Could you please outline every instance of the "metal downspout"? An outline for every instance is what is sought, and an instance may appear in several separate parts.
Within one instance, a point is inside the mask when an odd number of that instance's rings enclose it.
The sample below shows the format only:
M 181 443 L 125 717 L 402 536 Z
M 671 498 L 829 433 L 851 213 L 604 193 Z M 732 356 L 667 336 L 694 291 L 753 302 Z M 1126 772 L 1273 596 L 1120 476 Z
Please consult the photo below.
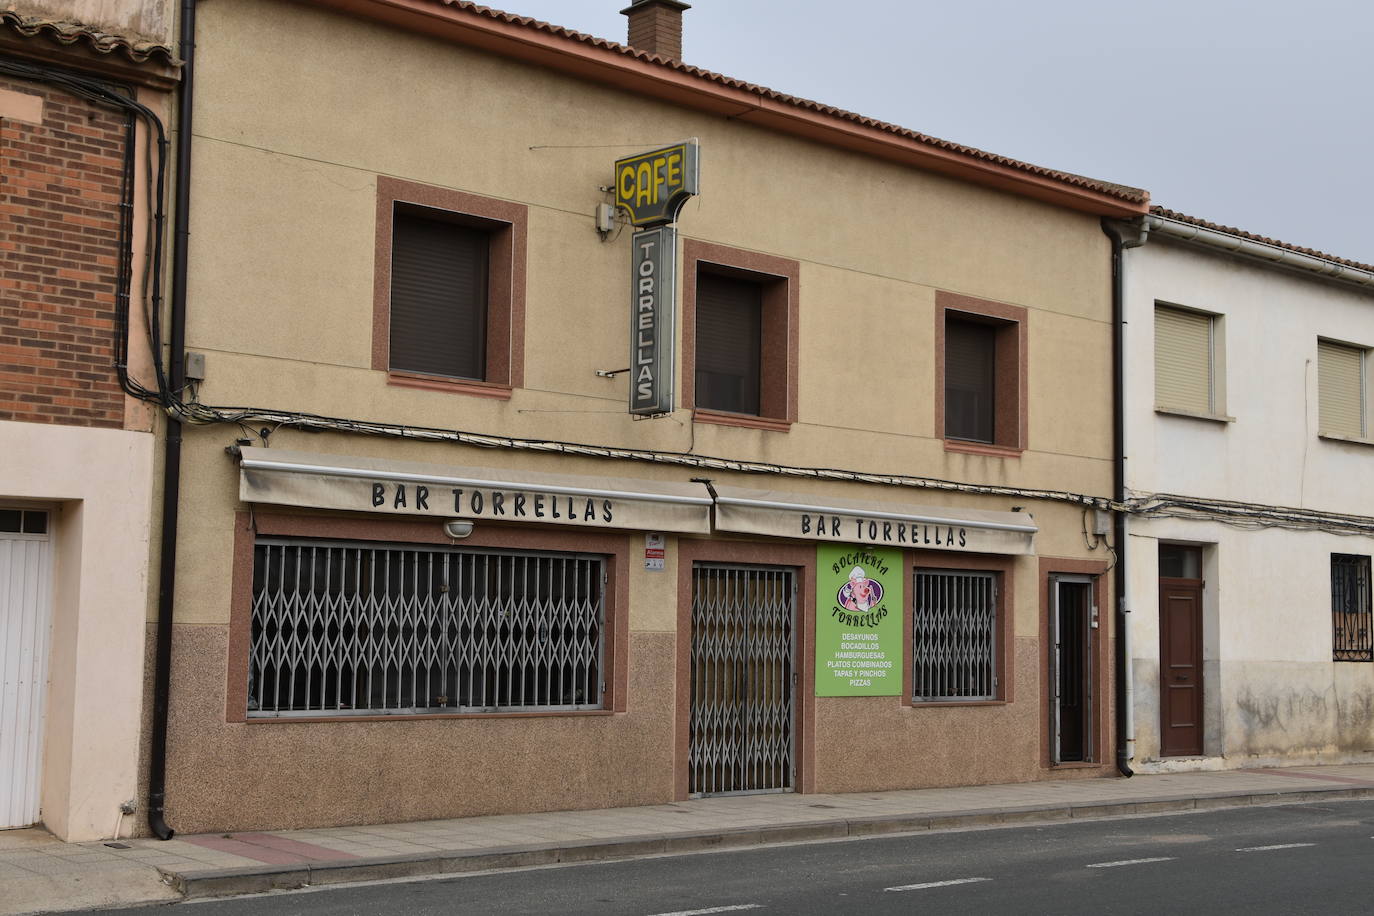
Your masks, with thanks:
M 176 833 L 165 821 L 167 732 L 170 689 L 182 436 L 183 427 L 180 415 L 171 406 L 180 399 L 184 383 L 184 363 L 190 183 L 196 0 L 182 0 L 179 49 L 183 64 L 177 122 L 177 151 L 169 354 L 168 389 L 162 393 L 167 421 L 164 449 L 164 468 L 159 571 L 160 575 L 150 757 L 148 826 L 156 838 L 170 840 Z
M 1114 686 L 1115 695 L 1116 767 L 1123 777 L 1135 775 L 1129 764 L 1133 754 L 1134 734 L 1133 709 L 1133 686 L 1129 668 L 1131 663 L 1127 595 L 1127 556 L 1128 520 L 1125 513 L 1119 510 L 1114 513 L 1113 525 L 1116 554 L 1114 585 L 1116 613 L 1115 668 Z M 1143 236 L 1131 244 L 1126 242 L 1118 226 L 1104 217 L 1100 225 L 1111 242 L 1113 346 L 1113 496 L 1118 505 L 1125 502 L 1125 365 L 1124 274 L 1123 249 L 1143 244 Z

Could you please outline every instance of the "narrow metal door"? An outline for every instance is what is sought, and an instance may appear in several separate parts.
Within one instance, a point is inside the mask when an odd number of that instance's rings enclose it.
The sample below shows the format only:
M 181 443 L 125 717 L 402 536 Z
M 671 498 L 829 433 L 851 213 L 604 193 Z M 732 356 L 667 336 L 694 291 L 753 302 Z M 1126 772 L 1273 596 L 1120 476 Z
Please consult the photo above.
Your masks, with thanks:
M 1054 763 L 1093 761 L 1095 702 L 1094 688 L 1095 676 L 1093 664 L 1098 611 L 1093 605 L 1092 580 L 1085 577 L 1053 576 L 1050 581 L 1051 601 L 1051 623 L 1053 647 L 1051 663 L 1052 702 L 1051 711 L 1054 740 Z
M 13 515 L 15 531 L 0 530 L 0 828 L 28 826 L 38 821 L 48 655 L 51 627 L 51 560 L 45 512 L 0 509 L 6 521 Z
M 697 796 L 791 791 L 794 783 L 796 592 L 795 574 L 791 568 L 696 564 L 693 570 L 690 733 L 689 738 L 689 793 Z

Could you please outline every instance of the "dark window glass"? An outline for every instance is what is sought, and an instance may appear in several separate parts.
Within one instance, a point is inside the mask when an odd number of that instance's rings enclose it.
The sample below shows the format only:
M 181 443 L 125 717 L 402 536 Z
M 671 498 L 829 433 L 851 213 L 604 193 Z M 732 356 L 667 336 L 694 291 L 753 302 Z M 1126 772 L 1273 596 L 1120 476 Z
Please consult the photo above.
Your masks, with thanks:
M 945 332 L 945 435 L 950 438 L 990 443 L 995 442 L 995 366 L 996 326 L 952 319 L 947 320 Z
M 702 408 L 757 415 L 761 412 L 760 390 L 762 291 L 761 285 L 736 278 L 701 272 L 698 277 L 696 298 L 695 361 L 696 405 Z
M 17 533 L 22 530 L 22 518 L 23 514 L 21 510 L 7 509 L 0 509 L 0 532 L 10 532 Z
M 1374 661 L 1374 609 L 1371 605 L 1371 560 L 1370 556 L 1333 554 L 1331 558 L 1331 582 L 1333 625 L 1333 661 Z
M 46 512 L 40 511 L 25 511 L 23 515 L 22 529 L 23 533 L 32 534 L 46 534 L 48 517 Z
M 1159 549 L 1159 576 L 1163 578 L 1173 578 L 1202 579 L 1201 566 L 1201 548 L 1168 544 L 1160 544 Z
M 390 368 L 398 370 L 477 380 L 486 379 L 486 328 L 488 237 L 482 231 L 397 210 L 394 216 L 390 316 Z

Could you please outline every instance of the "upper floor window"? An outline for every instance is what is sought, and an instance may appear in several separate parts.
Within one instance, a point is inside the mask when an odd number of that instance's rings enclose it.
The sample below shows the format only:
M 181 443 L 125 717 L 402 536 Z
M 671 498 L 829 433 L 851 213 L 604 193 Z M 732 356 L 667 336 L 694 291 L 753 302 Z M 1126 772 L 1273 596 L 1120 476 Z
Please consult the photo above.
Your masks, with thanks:
M 1027 401 L 1027 359 L 1026 312 L 1025 308 L 938 291 L 936 297 L 936 426 L 948 449 L 999 455 L 1017 455 L 1026 447 Z
M 487 232 L 399 208 L 394 215 L 391 287 L 390 369 L 487 382 L 487 276 L 489 240 Z
M 1365 438 L 1369 435 L 1368 410 L 1368 351 L 1362 348 L 1320 339 L 1318 343 L 1319 429 L 1320 434 L 1351 438 Z
M 945 434 L 948 438 L 987 443 L 996 442 L 996 327 L 981 322 L 965 320 L 949 315 L 946 321 L 945 348 Z
M 372 366 L 387 371 L 391 383 L 507 398 L 512 388 L 522 384 L 526 230 L 527 214 L 525 206 L 379 176 Z
M 683 406 L 693 408 L 696 421 L 786 431 L 797 416 L 797 399 L 799 264 L 795 261 L 687 239 L 684 243 L 683 322 Z
M 762 309 L 762 286 L 749 280 L 703 271 L 698 275 L 696 307 L 696 356 L 695 365 L 696 407 L 755 415 L 761 414 L 760 393 Z
M 1213 417 L 1224 413 L 1219 382 L 1219 317 L 1202 312 L 1156 303 L 1155 313 L 1155 409 Z

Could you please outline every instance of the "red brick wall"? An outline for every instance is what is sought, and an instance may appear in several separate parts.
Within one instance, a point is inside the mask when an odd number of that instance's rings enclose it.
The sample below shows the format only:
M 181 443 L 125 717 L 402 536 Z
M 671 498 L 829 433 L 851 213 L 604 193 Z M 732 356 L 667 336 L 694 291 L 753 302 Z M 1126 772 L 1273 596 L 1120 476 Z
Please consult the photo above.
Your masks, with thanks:
M 44 98 L 42 125 L 0 117 L 0 420 L 110 427 L 123 426 L 124 400 L 113 366 L 120 182 L 126 125 L 122 115 L 41 84 L 0 78 L 0 88 Z

